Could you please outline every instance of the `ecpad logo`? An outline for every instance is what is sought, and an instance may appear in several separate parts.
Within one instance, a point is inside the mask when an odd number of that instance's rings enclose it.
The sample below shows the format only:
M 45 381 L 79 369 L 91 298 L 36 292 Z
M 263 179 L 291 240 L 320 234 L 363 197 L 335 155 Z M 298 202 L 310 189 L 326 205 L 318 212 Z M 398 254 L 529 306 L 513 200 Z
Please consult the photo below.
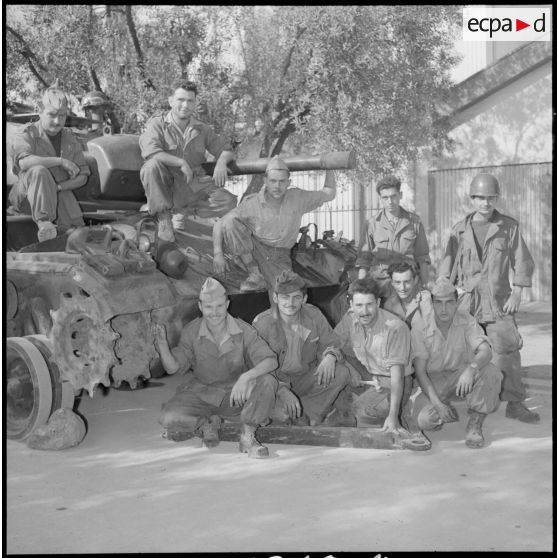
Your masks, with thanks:
M 517 7 L 497 8 L 490 8 L 483 6 L 469 7 L 463 9 L 463 41 L 523 41 L 527 42 L 538 41 L 550 41 L 550 30 L 552 26 L 551 8 L 521 8 Z

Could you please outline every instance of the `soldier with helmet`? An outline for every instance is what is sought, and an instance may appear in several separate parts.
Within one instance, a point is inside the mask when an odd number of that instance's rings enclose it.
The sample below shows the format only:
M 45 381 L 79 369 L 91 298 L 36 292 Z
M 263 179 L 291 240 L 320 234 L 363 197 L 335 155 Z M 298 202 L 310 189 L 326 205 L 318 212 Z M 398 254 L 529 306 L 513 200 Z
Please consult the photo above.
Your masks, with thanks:
M 99 135 L 103 134 L 108 135 L 120 132 L 120 126 L 112 109 L 112 104 L 107 95 L 100 91 L 95 90 L 87 92 L 82 99 L 81 104 L 87 118 L 95 121 L 90 128 L 92 132 L 97 132 Z
M 472 314 L 483 327 L 492 346 L 494 363 L 501 369 L 504 376 L 500 399 L 507 402 L 506 417 L 529 423 L 538 423 L 540 416 L 525 406 L 526 391 L 522 381 L 522 372 L 520 352 L 522 341 L 514 317 L 519 308 L 523 288 L 532 286 L 531 280 L 534 269 L 534 262 L 521 234 L 516 220 L 496 210 L 494 206 L 500 195 L 500 186 L 496 177 L 488 173 L 480 173 L 471 181 L 469 193 L 475 210 L 453 227 L 446 249 L 440 272 L 463 291 L 461 304 Z M 510 271 L 513 271 L 513 280 L 510 286 Z

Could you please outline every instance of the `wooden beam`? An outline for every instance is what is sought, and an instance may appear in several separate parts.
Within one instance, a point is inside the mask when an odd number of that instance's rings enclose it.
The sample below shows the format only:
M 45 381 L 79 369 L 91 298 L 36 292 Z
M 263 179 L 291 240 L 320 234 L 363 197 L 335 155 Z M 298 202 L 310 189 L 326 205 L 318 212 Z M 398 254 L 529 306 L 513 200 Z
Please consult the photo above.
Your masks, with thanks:
M 407 449 L 415 451 L 424 451 L 430 449 L 432 443 L 421 433 L 411 434 L 399 437 L 383 432 L 379 428 L 361 427 L 303 426 L 270 425 L 258 428 L 257 437 L 261 443 L 271 443 L 349 448 L 384 449 Z M 221 426 L 219 434 L 220 439 L 224 441 L 238 441 L 240 434 L 240 423 L 226 423 Z

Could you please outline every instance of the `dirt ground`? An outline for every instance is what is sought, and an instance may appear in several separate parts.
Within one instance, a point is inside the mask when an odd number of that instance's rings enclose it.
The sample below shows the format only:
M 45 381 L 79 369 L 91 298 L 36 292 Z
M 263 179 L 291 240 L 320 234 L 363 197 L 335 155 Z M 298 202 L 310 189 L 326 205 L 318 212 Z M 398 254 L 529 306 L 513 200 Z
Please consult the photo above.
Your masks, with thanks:
M 271 444 L 268 460 L 251 460 L 239 453 L 236 442 L 222 442 L 216 449 L 201 448 L 197 438 L 176 444 L 163 439 L 157 419 L 161 404 L 171 397 L 181 377 L 165 377 L 153 381 L 150 387 L 136 392 L 109 390 L 79 400 L 78 410 L 88 420 L 88 435 L 78 447 L 58 452 L 38 452 L 12 440 L 5 443 L 5 551 L 10 554 L 32 553 L 213 552 L 320 552 L 359 551 L 366 552 L 409 551 L 553 551 L 553 419 L 551 389 L 552 336 L 550 304 L 528 303 L 519 315 L 520 330 L 524 338 L 523 363 L 528 372 L 529 405 L 542 415 L 538 426 L 505 419 L 503 405 L 485 421 L 486 449 L 470 450 L 463 443 L 466 409 L 462 403 L 456 404 L 462 420 L 428 435 L 433 443 L 431 451 L 348 449 Z

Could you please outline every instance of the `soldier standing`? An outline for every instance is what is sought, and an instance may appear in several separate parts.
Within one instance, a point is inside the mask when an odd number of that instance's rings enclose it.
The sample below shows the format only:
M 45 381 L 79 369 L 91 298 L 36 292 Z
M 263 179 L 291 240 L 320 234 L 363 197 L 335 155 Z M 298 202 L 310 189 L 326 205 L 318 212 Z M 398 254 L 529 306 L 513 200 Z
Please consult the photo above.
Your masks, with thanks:
M 500 195 L 500 187 L 497 179 L 489 173 L 480 173 L 471 181 L 469 193 L 475 210 L 454 226 L 450 235 L 440 273 L 463 290 L 462 305 L 474 316 L 484 329 L 492 346 L 494 364 L 500 368 L 504 376 L 500 399 L 507 402 L 506 417 L 529 423 L 539 422 L 540 416 L 525 406 L 526 391 L 522 381 L 521 356 L 522 338 L 518 331 L 514 315 L 520 307 L 522 288 L 531 286 L 534 262 L 519 230 L 518 221 L 497 211 L 494 206 Z M 510 285 L 510 270 L 513 271 L 513 285 Z
M 428 242 L 420 217 L 416 214 L 400 206 L 401 196 L 401 181 L 396 177 L 390 175 L 380 180 L 376 187 L 383 209 L 367 221 L 366 241 L 357 260 L 356 265 L 359 269 L 358 278 L 362 279 L 369 273 L 376 282 L 380 284 L 383 298 L 388 295 L 390 279 L 387 270 L 390 264 L 405 261 L 416 264 L 420 272 L 420 278 L 423 285 L 427 284 L 429 276 L 429 267 L 430 263 Z

